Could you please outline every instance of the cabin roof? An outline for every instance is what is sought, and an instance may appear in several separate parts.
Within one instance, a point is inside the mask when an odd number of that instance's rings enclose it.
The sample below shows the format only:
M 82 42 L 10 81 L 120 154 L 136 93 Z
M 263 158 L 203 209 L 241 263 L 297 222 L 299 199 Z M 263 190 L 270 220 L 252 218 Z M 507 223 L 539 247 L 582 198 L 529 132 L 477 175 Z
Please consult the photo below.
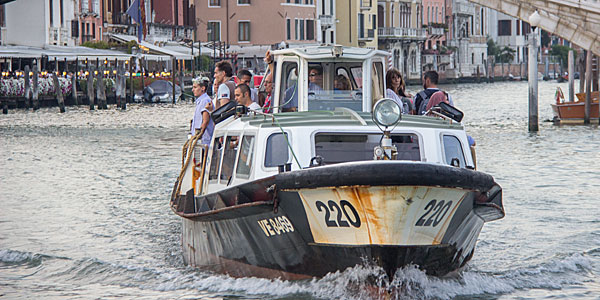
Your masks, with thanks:
M 273 55 L 292 55 L 302 57 L 302 58 L 311 60 L 316 59 L 330 59 L 335 58 L 334 49 L 341 50 L 341 54 L 337 58 L 358 59 L 363 60 L 377 55 L 382 56 L 388 56 L 391 54 L 385 51 L 365 48 L 348 47 L 335 45 L 324 45 L 322 46 L 312 46 L 297 48 L 289 48 L 273 51 Z
M 365 112 L 357 112 L 347 109 L 336 109 L 336 111 L 314 111 L 294 112 L 276 113 L 272 116 L 260 115 L 252 115 L 241 117 L 241 122 L 248 122 L 250 126 L 254 126 L 262 128 L 277 127 L 291 127 L 308 126 L 312 127 L 316 126 L 320 127 L 327 126 L 377 126 L 371 117 L 371 113 Z M 397 126 L 397 128 L 408 127 L 447 129 L 463 130 L 462 124 L 439 118 L 424 116 L 402 115 L 402 119 Z

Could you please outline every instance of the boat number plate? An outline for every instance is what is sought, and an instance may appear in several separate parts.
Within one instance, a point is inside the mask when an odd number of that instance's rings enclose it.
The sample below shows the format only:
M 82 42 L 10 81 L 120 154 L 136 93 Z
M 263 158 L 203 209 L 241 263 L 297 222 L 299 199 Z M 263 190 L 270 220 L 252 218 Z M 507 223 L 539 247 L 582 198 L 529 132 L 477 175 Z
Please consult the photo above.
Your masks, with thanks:
M 361 225 L 361 220 L 359 215 L 357 211 L 354 207 L 349 201 L 345 200 L 341 200 L 339 204 L 332 200 L 328 200 L 327 204 L 321 201 L 316 201 L 315 204 L 318 211 L 323 213 L 324 220 L 327 227 L 348 227 L 352 226 L 358 229 Z
M 285 234 L 285 233 L 294 232 L 294 228 L 290 220 L 285 216 L 281 216 L 279 217 L 270 218 L 266 219 L 258 220 L 258 224 L 263 231 L 266 236 L 269 237 L 271 236 Z
M 444 218 L 452 206 L 452 201 L 438 200 L 434 199 L 429 201 L 425 207 L 424 212 L 415 224 L 415 226 L 429 226 L 436 227 Z

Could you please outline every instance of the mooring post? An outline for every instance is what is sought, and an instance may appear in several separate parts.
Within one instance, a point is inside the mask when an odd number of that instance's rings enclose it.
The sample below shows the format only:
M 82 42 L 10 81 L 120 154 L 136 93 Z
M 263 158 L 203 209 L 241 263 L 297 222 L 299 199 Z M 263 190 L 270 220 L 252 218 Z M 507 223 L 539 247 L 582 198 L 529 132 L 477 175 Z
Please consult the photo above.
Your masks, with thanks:
M 98 109 L 107 109 L 106 102 L 106 94 L 104 80 L 104 68 L 102 65 L 98 71 L 97 78 L 97 97 L 98 101 L 97 106 Z
M 172 104 L 175 104 L 175 92 L 176 88 L 175 83 L 176 69 L 177 61 L 175 57 L 173 57 L 172 60 L 172 70 L 171 74 L 172 78 L 172 93 L 173 91 L 172 98 Z
M 568 101 L 573 103 L 574 99 L 574 71 L 575 67 L 574 56 L 574 50 L 572 50 L 568 52 L 568 70 L 569 90 Z
M 143 91 L 145 87 L 145 74 L 144 61 L 143 56 L 141 59 L 140 57 L 140 61 L 141 79 L 142 84 L 141 86 L 141 90 Z
M 24 89 L 25 103 L 25 107 L 27 110 L 30 106 L 30 105 L 32 90 L 30 79 L 30 69 L 29 65 L 25 66 L 24 74 L 25 72 L 24 81 Z
M 89 106 L 90 110 L 94 110 L 94 102 L 95 98 L 94 87 L 94 70 L 93 66 L 88 68 L 87 87 L 87 93 L 89 102 Z
M 133 71 L 133 66 L 135 61 L 133 57 L 132 56 L 129 60 L 129 71 L 130 77 L 129 75 L 130 83 L 130 91 L 129 89 L 130 96 L 129 100 L 132 104 L 134 100 L 134 90 Z M 125 103 L 123 109 L 126 109 Z
M 58 78 L 58 76 L 54 71 L 52 74 L 55 91 L 59 107 L 61 113 L 64 113 L 65 111 L 64 99 L 63 95 Z
M 33 69 L 33 95 L 32 93 L 33 109 L 34 111 L 39 109 L 39 77 L 38 66 L 34 64 Z
M 78 75 L 78 60 L 76 57 L 75 62 L 75 66 L 74 71 L 72 77 L 72 93 L 73 105 L 78 105 L 78 95 L 77 91 Z
M 592 52 L 589 50 L 587 50 L 586 59 L 585 85 L 585 103 L 584 110 L 585 108 L 584 115 L 584 124 L 590 124 L 591 101 L 592 69 Z
M 535 132 L 539 131 L 538 122 L 538 82 L 537 59 L 537 39 L 536 30 L 533 30 L 530 35 L 529 54 L 528 61 L 529 77 L 528 75 L 529 91 L 529 132 Z

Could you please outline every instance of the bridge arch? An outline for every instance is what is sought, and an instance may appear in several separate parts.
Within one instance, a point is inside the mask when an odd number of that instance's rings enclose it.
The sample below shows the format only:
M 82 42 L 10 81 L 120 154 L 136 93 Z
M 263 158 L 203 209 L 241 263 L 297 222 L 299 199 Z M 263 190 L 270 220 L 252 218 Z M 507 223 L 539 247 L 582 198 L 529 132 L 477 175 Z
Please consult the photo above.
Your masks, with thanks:
M 600 56 L 600 2 L 591 0 L 496 0 L 467 0 L 469 1 L 498 11 L 510 16 L 529 22 L 529 16 L 537 10 L 541 17 L 541 21 L 538 26 L 546 31 L 559 36 L 587 50 L 589 50 L 596 55 Z

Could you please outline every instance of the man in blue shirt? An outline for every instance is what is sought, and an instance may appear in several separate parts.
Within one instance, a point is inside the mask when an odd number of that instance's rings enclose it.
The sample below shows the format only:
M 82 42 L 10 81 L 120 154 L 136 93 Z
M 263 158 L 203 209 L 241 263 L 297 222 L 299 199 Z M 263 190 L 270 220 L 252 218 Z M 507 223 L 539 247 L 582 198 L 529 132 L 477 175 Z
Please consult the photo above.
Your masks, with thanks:
M 209 78 L 196 78 L 192 80 L 193 85 L 191 90 L 196 98 L 195 103 L 195 112 L 192 120 L 190 134 L 193 136 L 199 133 L 202 137 L 200 143 L 208 145 L 210 143 L 214 129 L 214 123 L 206 106 L 210 107 L 211 99 L 206 93 L 206 91 L 209 85 Z

